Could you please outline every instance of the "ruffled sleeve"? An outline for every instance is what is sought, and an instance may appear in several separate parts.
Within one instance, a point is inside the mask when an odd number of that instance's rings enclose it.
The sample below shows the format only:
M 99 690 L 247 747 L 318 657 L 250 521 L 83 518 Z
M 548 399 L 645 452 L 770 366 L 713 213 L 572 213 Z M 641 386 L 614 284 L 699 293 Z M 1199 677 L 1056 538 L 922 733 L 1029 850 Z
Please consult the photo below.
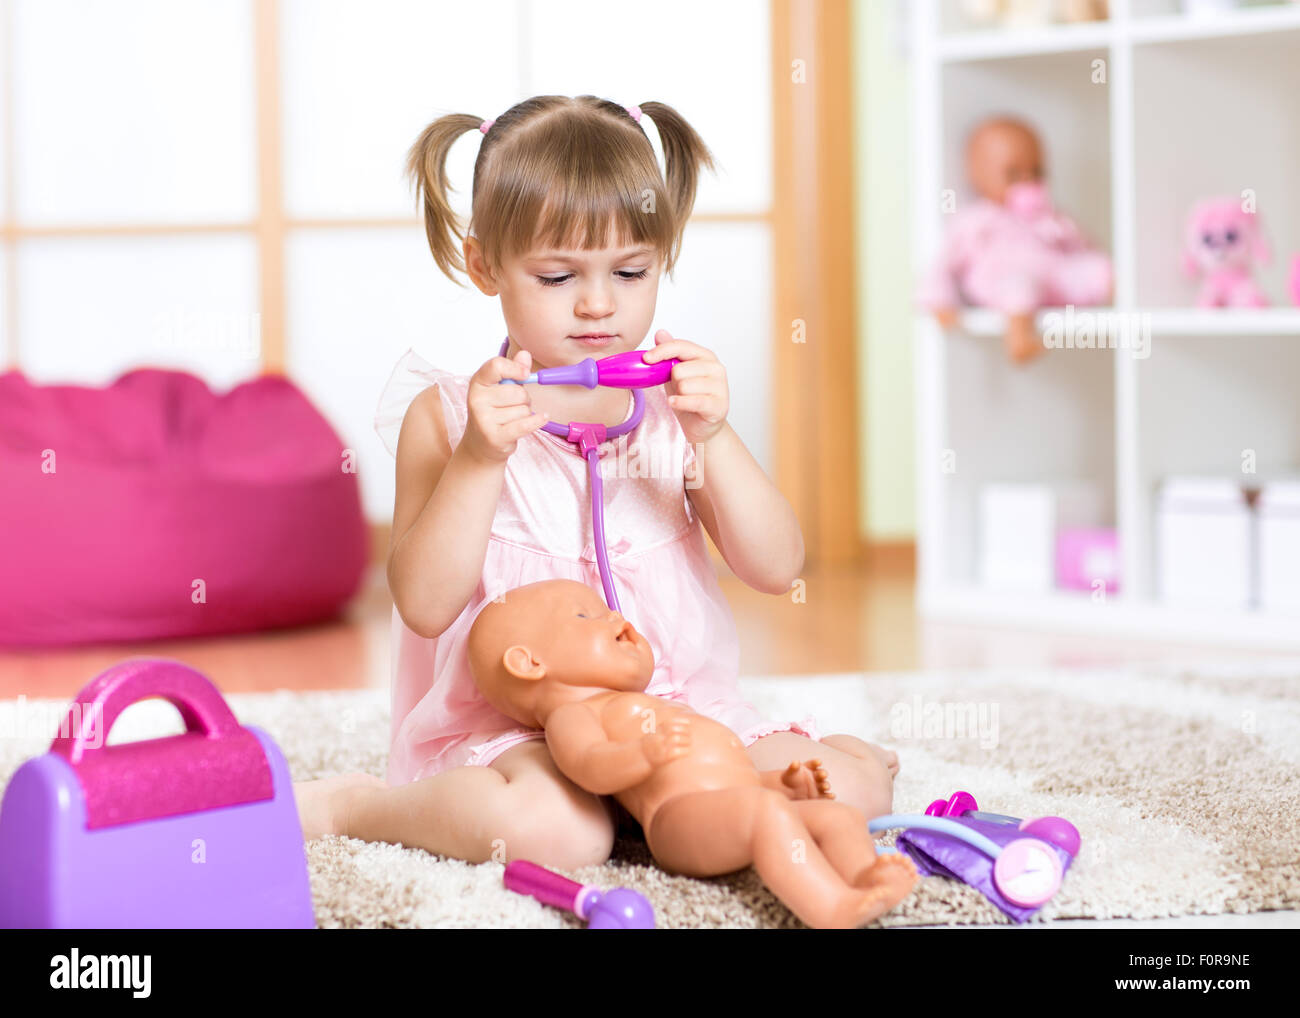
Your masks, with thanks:
M 408 349 L 396 365 L 380 396 L 374 423 L 375 430 L 391 455 L 396 456 L 399 435 L 406 412 L 416 396 L 431 385 L 437 384 L 445 418 L 449 442 L 453 449 L 458 445 L 467 425 L 466 392 L 469 379 L 435 367 L 412 349 Z

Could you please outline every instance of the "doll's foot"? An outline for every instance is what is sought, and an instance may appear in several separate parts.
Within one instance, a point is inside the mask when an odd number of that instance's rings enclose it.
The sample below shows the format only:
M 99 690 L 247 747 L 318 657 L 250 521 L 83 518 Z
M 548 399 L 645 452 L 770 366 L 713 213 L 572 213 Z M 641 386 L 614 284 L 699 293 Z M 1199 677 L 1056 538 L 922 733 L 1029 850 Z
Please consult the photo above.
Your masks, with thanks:
M 801 762 L 797 760 L 791 762 L 781 774 L 781 780 L 791 798 L 797 800 L 803 800 L 824 798 L 835 799 L 828 773 L 819 759 L 812 759 Z
M 899 852 L 879 856 L 874 863 L 860 875 L 855 883 L 853 892 L 846 900 L 849 921 L 844 926 L 859 927 L 875 920 L 896 906 L 909 895 L 919 878 L 913 861 L 905 854 Z
M 1004 341 L 1007 354 L 1016 364 L 1025 364 L 1043 352 L 1044 348 L 1034 326 L 1033 315 L 1013 314 L 1008 316 Z
M 328 835 L 342 833 L 340 810 L 341 793 L 360 787 L 387 788 L 385 780 L 368 774 L 355 772 L 319 780 L 296 783 L 293 788 L 304 839 L 308 841 Z

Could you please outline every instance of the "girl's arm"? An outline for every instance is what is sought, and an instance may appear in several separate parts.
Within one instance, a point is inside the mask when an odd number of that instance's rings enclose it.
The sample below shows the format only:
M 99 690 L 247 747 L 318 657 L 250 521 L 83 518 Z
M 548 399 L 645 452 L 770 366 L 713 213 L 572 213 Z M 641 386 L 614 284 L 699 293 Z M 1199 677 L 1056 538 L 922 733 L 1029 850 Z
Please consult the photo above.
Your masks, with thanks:
M 762 469 L 729 423 L 725 423 L 712 437 L 696 445 L 698 487 L 686 489 L 692 505 L 730 568 L 746 584 L 765 593 L 780 594 L 788 591 L 804 566 L 805 549 L 800 526 L 791 505 Z
M 411 630 L 430 639 L 441 635 L 466 607 L 479 584 L 491 528 L 502 491 L 506 464 L 521 437 L 545 424 L 545 413 L 531 412 L 524 386 L 500 386 L 502 378 L 524 379 L 531 369 L 531 354 L 521 349 L 514 359 L 492 357 L 470 378 L 465 433 L 452 453 L 436 385 L 418 395 L 405 415 L 398 443 L 394 520 L 388 566 L 389 586 L 399 613 Z
M 655 347 L 642 355 L 646 364 L 669 358 L 679 358 L 665 387 L 671 407 L 696 454 L 696 473 L 686 490 L 694 508 L 730 568 L 746 584 L 765 593 L 782 594 L 789 589 L 803 567 L 805 551 L 800 525 L 789 503 L 764 472 L 726 419 L 729 408 L 729 394 L 725 369 L 711 351 L 683 339 L 676 339 L 664 328 L 654 334 Z
M 397 610 L 409 629 L 421 636 L 435 639 L 454 621 L 471 598 L 480 579 L 490 530 L 503 484 L 506 463 L 475 458 L 463 442 L 452 453 L 436 384 L 421 392 L 412 403 L 403 420 L 396 458 L 396 497 L 387 571 L 389 585 Z

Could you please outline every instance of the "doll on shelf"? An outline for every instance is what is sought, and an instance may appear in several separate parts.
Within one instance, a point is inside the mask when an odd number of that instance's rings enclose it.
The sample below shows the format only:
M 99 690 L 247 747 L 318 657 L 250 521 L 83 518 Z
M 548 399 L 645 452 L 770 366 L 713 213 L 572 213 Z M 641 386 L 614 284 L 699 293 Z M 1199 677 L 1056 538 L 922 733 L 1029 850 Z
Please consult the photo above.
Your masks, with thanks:
M 918 878 L 914 863 L 902 853 L 879 855 L 862 812 L 834 799 L 826 772 L 816 760 L 792 761 L 786 769 L 759 773 L 733 731 L 682 703 L 644 694 L 654 669 L 654 656 L 645 638 L 592 588 L 576 580 L 558 579 L 529 583 L 486 603 L 469 630 L 468 652 L 475 681 L 489 703 L 519 723 L 544 730 L 554 762 L 573 782 L 597 795 L 612 795 L 641 825 L 655 862 L 669 872 L 698 877 L 722 875 L 753 865 L 769 889 L 805 923 L 815 928 L 854 928 L 873 921 L 906 898 Z
M 960 302 L 997 309 L 1006 316 L 1005 347 L 1010 357 L 1020 364 L 1044 350 L 1034 328 L 1034 311 L 1046 306 L 1106 304 L 1110 299 L 1113 276 L 1110 257 L 1091 247 L 1073 220 L 1054 209 L 1044 180 L 1043 156 L 1037 134 L 1025 122 L 1009 117 L 994 117 L 979 124 L 970 135 L 965 149 L 969 182 L 979 198 L 953 215 L 941 255 L 921 285 L 917 300 L 947 329 L 956 322 Z

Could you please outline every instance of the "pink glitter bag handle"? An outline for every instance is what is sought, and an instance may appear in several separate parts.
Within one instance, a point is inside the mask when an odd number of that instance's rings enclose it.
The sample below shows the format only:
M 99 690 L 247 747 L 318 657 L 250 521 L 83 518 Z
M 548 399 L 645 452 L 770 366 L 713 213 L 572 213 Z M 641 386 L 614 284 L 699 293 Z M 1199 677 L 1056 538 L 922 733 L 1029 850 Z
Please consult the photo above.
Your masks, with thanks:
M 68 713 L 50 751 L 64 757 L 76 772 L 84 793 L 88 829 L 269 799 L 274 795 L 270 767 L 256 734 L 240 726 L 217 687 L 197 671 L 175 660 L 134 659 L 109 668 L 80 691 Z M 154 697 L 166 699 L 179 710 L 188 730 L 182 735 L 107 746 L 109 732 L 122 711 L 137 701 Z

